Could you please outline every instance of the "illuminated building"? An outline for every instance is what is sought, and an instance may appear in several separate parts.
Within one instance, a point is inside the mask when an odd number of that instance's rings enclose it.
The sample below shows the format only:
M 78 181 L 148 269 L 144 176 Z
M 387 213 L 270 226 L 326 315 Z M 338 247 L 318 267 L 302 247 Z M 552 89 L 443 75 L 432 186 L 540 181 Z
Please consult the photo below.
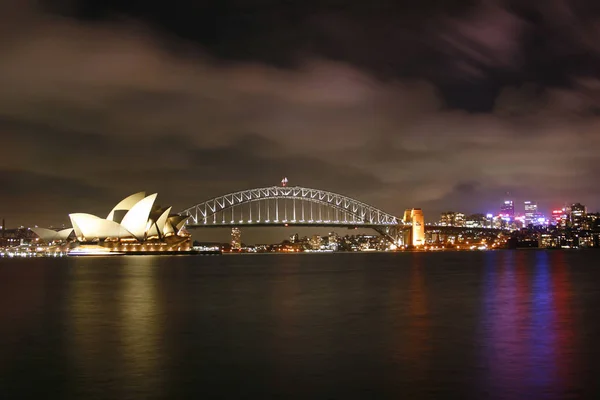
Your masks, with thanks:
M 584 221 L 587 213 L 586 207 L 580 203 L 576 203 L 570 206 L 570 220 L 571 226 L 576 228 L 580 228 L 584 225 Z
M 76 241 L 80 244 L 76 252 L 84 254 L 87 250 L 101 252 L 125 252 L 170 251 L 187 251 L 191 249 L 191 236 L 183 228 L 187 217 L 174 214 L 170 214 L 171 207 L 162 207 L 155 204 L 157 193 L 148 196 L 143 192 L 138 192 L 124 199 L 113 208 L 105 219 L 87 213 L 73 213 L 69 215 L 73 228 L 57 231 L 41 228 L 32 229 L 42 240 L 48 242 L 66 240 L 74 232 Z
M 442 220 L 441 218 L 442 225 L 449 226 L 461 227 L 465 225 L 465 215 L 464 213 L 456 212 L 448 212 L 444 214 L 442 214 Z
M 440 219 L 440 225 L 443 226 L 452 226 L 454 217 L 454 213 L 452 212 L 445 212 L 441 214 Z
M 59 231 L 44 228 L 36 227 L 30 228 L 42 241 L 46 243 L 66 241 L 74 230 L 73 228 L 64 229 Z
M 501 216 L 510 218 L 510 219 L 514 218 L 515 212 L 514 208 L 514 204 L 512 200 L 505 200 L 502 206 L 501 207 L 500 212 Z
M 465 227 L 470 228 L 481 228 L 486 227 L 490 224 L 489 223 L 485 215 L 483 214 L 474 214 L 469 216 L 466 220 L 464 224 Z
M 171 207 L 162 207 L 155 205 L 157 194 L 146 196 L 144 192 L 139 192 L 124 199 L 111 210 L 106 220 L 91 214 L 79 213 L 69 214 L 76 237 L 81 242 L 93 241 L 97 239 L 133 239 L 140 242 L 156 236 L 160 238 L 177 234 L 183 226 L 187 218 L 174 214 L 170 214 Z
M 507 227 L 509 225 L 501 215 L 493 217 L 492 222 L 492 227 L 496 229 L 502 229 Z
M 599 227 L 600 229 L 600 215 L 599 213 L 595 213 L 593 214 L 587 214 L 586 218 L 585 219 L 584 229 L 589 230 L 598 230 Z
M 557 226 L 564 227 L 567 225 L 568 216 L 565 208 L 561 209 L 557 209 L 552 211 L 552 223 Z
M 235 251 L 237 251 L 241 250 L 242 245 L 241 240 L 241 232 L 240 228 L 236 227 L 233 227 L 231 231 L 231 249 Z
M 465 226 L 465 214 L 458 212 L 453 212 L 449 211 L 441 214 L 440 225 L 445 226 L 453 226 L 460 227 Z
M 537 203 L 535 202 L 529 201 L 525 201 L 524 203 L 525 217 L 525 225 L 535 224 L 538 217 L 538 210 Z
M 328 245 L 329 249 L 336 251 L 338 249 L 339 243 L 339 236 L 334 232 L 330 232 L 328 238 Z
M 318 235 L 313 235 L 309 241 L 309 244 L 313 250 L 318 250 L 321 248 L 322 240 L 320 236 Z
M 539 236 L 538 245 L 539 248 L 559 248 L 560 246 L 560 241 L 558 237 L 552 235 L 547 233 L 544 233 Z

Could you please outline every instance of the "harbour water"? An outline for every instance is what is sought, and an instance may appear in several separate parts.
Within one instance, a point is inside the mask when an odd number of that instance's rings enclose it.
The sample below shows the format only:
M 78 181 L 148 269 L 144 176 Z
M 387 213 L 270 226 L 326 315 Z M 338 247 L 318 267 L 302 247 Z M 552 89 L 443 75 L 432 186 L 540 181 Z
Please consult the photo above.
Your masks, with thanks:
M 38 398 L 87 399 L 281 398 L 532 399 L 600 398 L 600 251 L 531 251 L 472 252 L 192 256 L 186 257 L 152 256 L 70 258 L 0 259 L 0 399 Z

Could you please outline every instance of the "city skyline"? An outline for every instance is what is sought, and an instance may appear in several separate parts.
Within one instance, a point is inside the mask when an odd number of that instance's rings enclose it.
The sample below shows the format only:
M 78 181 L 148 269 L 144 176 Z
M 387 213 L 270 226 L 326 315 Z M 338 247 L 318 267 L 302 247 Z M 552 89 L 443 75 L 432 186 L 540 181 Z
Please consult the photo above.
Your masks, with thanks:
M 191 230 L 211 229 L 210 235 L 198 243 L 219 241 L 215 229 L 231 228 L 230 250 L 235 252 L 246 251 L 243 244 L 241 230 L 248 228 L 269 228 L 271 236 L 275 228 L 308 229 L 316 239 L 311 245 L 306 237 L 301 246 L 265 248 L 260 251 L 337 251 L 327 242 L 322 242 L 314 232 L 314 228 L 341 229 L 363 237 L 365 230 L 373 230 L 369 236 L 376 241 L 361 244 L 352 240 L 344 242 L 343 251 L 356 251 L 358 246 L 365 251 L 406 249 L 406 247 L 424 250 L 456 249 L 468 245 L 470 250 L 486 250 L 492 248 L 542 247 L 561 248 L 598 247 L 598 233 L 600 213 L 589 213 L 586 206 L 576 202 L 547 216 L 539 212 L 537 202 L 525 201 L 523 214 L 516 211 L 514 200 L 503 200 L 498 214 L 480 214 L 466 215 L 461 212 L 446 212 L 441 214 L 439 222 L 426 224 L 422 208 L 405 209 L 402 219 L 361 201 L 328 191 L 287 185 L 288 179 L 284 177 L 279 185 L 236 192 L 203 201 L 177 214 L 170 213 L 172 208 L 155 204 L 157 193 L 136 192 L 121 200 L 111 210 L 106 219 L 87 213 L 70 213 L 72 228 L 51 229 L 36 227 L 7 230 L 3 219 L 1 232 L 3 243 L 9 247 L 17 241 L 24 249 L 36 245 L 36 237 L 44 243 L 60 246 L 61 252 L 73 240 L 81 244 L 83 252 L 148 252 L 191 251 L 192 241 Z M 252 242 L 273 242 L 273 240 L 259 240 L 254 236 Z M 19 254 L 23 256 L 31 256 L 28 250 Z M 209 251 L 200 247 L 195 251 Z
M 169 193 L 174 210 L 181 210 L 204 199 L 241 189 L 277 184 L 286 175 L 292 185 L 323 188 L 359 199 L 399 216 L 408 208 L 421 208 L 430 222 L 446 209 L 471 213 L 494 213 L 508 191 L 519 208 L 524 199 L 536 201 L 543 212 L 577 202 L 600 211 L 600 189 L 597 185 L 599 136 L 597 58 L 600 54 L 592 24 L 598 12 L 592 1 L 569 2 L 554 0 L 544 5 L 507 1 L 422 3 L 306 2 L 296 6 L 267 1 L 224 2 L 222 7 L 85 1 L 35 3 L 0 0 L 0 48 L 4 51 L 0 66 L 0 128 L 3 153 L 0 163 L 0 185 L 3 189 L 0 212 L 10 226 L 57 225 L 68 222 L 68 212 L 100 213 L 105 205 L 135 190 Z
M 528 216 L 528 207 L 531 208 L 530 213 L 534 213 L 536 217 L 543 217 L 546 223 L 550 222 L 557 210 L 562 210 L 563 214 L 567 210 L 572 206 L 582 206 L 580 202 L 566 203 L 561 207 L 540 207 L 537 201 L 525 200 L 521 202 L 507 199 L 514 197 L 510 196 L 504 196 L 502 201 L 494 207 L 490 207 L 491 212 L 487 212 L 479 210 L 473 212 L 460 209 L 446 209 L 438 214 L 425 213 L 424 221 L 428 224 L 434 224 L 439 223 L 446 224 L 443 216 L 449 213 L 461 215 L 462 221 L 465 222 L 467 217 L 480 215 L 489 217 L 508 217 L 512 220 L 518 219 L 527 224 L 533 222 Z M 70 223 L 53 223 L 45 225 L 36 223 L 29 225 L 19 224 L 11 226 L 12 225 L 6 225 L 5 218 L 2 223 L 7 229 L 21 227 L 48 227 L 55 228 L 66 227 Z M 598 213 L 598 210 L 588 210 L 587 206 L 583 205 L 588 213 Z M 283 179 L 280 185 L 284 188 L 287 184 L 288 179 L 284 177 L 285 185 Z M 400 220 L 403 219 L 401 214 L 396 217 Z M 276 237 L 271 234 L 266 237 Z M 406 218 L 406 213 L 403 217 Z

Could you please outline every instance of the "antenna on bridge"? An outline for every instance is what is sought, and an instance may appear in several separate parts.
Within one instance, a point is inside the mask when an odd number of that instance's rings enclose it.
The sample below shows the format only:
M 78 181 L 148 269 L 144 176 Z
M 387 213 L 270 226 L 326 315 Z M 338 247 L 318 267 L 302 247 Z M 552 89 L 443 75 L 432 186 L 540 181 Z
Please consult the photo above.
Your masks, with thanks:
M 288 181 L 287 177 L 284 177 L 281 181 L 281 185 L 284 187 L 286 187 L 288 182 Z

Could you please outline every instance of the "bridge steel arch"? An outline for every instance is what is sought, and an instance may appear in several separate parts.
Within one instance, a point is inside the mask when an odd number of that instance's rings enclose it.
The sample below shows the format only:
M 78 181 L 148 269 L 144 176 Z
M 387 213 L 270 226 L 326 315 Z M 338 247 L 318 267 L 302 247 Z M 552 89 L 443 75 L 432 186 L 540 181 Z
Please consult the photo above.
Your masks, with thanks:
M 206 225 L 211 224 L 210 219 L 218 213 L 225 211 L 234 207 L 259 201 L 265 201 L 273 199 L 279 199 L 300 200 L 331 207 L 343 212 L 352 217 L 352 223 L 359 225 L 366 225 L 382 227 L 390 227 L 404 224 L 399 218 L 358 200 L 337 193 L 310 188 L 298 187 L 271 186 L 269 187 L 250 189 L 231 193 L 210 199 L 183 210 L 179 214 L 188 217 L 188 225 Z M 253 225 L 249 223 L 244 225 Z

